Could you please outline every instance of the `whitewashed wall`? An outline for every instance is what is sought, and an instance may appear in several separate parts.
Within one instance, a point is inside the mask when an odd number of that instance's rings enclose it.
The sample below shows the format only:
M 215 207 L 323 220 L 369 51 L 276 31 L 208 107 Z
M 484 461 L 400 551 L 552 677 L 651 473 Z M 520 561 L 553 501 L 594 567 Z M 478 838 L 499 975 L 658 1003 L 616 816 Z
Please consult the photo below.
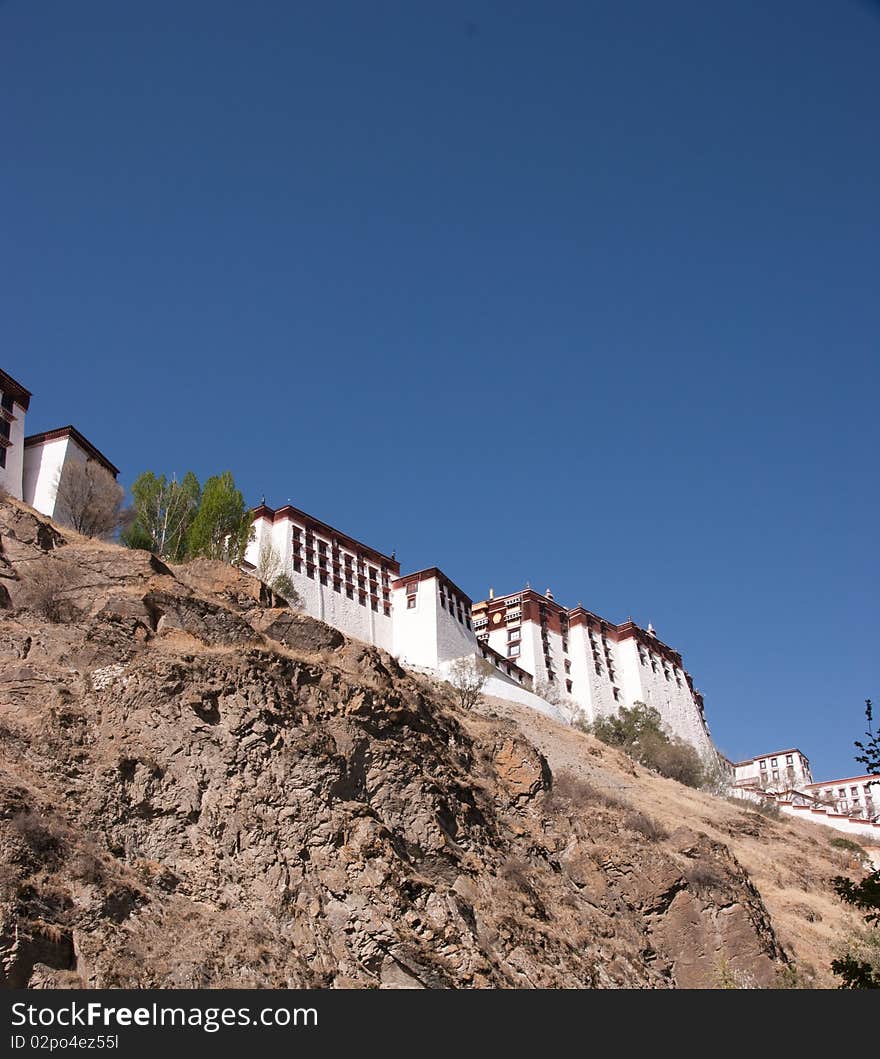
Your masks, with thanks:
M 14 421 L 9 424 L 10 430 L 10 446 L 6 451 L 6 468 L 0 468 L 0 486 L 10 494 L 18 499 L 23 499 L 24 444 L 25 428 L 25 409 L 14 400 L 12 413 L 15 417 Z
M 66 460 L 70 457 L 76 458 L 77 452 L 84 461 L 85 455 L 79 447 L 74 445 L 69 437 L 63 437 L 30 446 L 25 450 L 23 488 L 23 500 L 42 513 L 51 518 L 55 515 L 56 499 L 60 478 Z
M 246 559 L 256 567 L 259 563 L 260 552 L 264 541 L 270 540 L 295 588 L 301 597 L 304 612 L 327 623 L 352 637 L 389 651 L 393 651 L 393 629 L 391 616 L 385 616 L 381 601 L 378 610 L 373 611 L 368 598 L 366 605 L 360 604 L 356 590 L 353 600 L 347 597 L 343 583 L 342 591 L 336 591 L 332 585 L 333 577 L 329 576 L 327 585 L 322 585 L 316 570 L 314 577 L 308 577 L 304 568 L 298 572 L 294 570 L 292 559 L 292 527 L 299 524 L 283 518 L 273 522 L 261 517 L 254 522 L 255 535 L 246 552 Z M 316 532 L 315 538 L 326 542 L 329 548 L 331 543 L 328 537 Z

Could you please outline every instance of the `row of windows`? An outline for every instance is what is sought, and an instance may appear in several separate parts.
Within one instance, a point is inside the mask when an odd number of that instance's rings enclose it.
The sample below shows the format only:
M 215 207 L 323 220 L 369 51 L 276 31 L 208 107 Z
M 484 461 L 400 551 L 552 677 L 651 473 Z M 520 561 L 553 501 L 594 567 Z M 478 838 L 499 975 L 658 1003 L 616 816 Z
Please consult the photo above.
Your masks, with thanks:
M 770 759 L 770 765 L 772 769 L 778 766 L 778 760 L 775 756 Z M 793 755 L 786 755 L 786 766 L 793 766 Z M 767 759 L 762 759 L 759 763 L 760 769 L 767 769 Z
M 383 596 L 381 600 L 376 592 L 372 591 L 368 594 L 364 588 L 358 585 L 357 591 L 353 583 L 347 582 L 343 585 L 341 578 L 335 576 L 332 580 L 332 589 L 340 594 L 344 591 L 348 599 L 354 600 L 356 593 L 359 604 L 363 606 L 369 605 L 372 610 L 378 612 L 381 601 L 383 614 L 387 617 L 391 617 L 391 605 L 387 592 L 383 592 Z M 314 581 L 316 573 L 321 584 L 330 588 L 330 579 L 328 573 L 324 569 L 316 570 L 314 563 L 305 563 L 305 575 Z M 303 573 L 303 563 L 299 558 L 293 558 L 293 568 L 295 572 Z

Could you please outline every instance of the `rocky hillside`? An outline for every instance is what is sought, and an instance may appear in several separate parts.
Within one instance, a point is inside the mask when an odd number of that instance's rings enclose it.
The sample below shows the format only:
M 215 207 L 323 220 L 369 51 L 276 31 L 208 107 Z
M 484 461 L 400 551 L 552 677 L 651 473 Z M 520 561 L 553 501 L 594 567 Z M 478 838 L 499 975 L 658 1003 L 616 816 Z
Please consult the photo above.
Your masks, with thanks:
M 91 987 L 666 987 L 780 983 L 810 956 L 820 978 L 831 947 L 779 929 L 736 847 L 778 828 L 817 846 L 810 872 L 833 874 L 825 836 L 803 838 L 805 825 L 777 823 L 646 774 L 595 741 L 499 703 L 462 716 L 440 686 L 403 670 L 392 658 L 290 610 L 261 583 L 219 563 L 201 562 L 169 568 L 149 554 L 83 540 L 8 498 L 0 503 L 0 976 L 7 985 Z M 691 799 L 686 812 L 671 808 L 677 798 Z M 847 913 L 835 907 L 839 930 Z

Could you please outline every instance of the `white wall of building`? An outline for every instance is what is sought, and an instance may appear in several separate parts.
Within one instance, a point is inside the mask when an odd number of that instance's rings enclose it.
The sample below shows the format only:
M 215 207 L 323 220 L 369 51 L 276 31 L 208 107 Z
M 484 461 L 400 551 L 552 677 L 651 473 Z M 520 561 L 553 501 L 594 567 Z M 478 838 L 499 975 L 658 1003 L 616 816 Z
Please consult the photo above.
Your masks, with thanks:
M 354 638 L 380 647 L 391 652 L 393 648 L 393 626 L 391 616 L 384 613 L 384 603 L 381 596 L 374 610 L 368 591 L 365 604 L 360 602 L 360 594 L 356 589 L 349 599 L 343 576 L 341 590 L 335 589 L 332 571 L 326 578 L 328 584 L 322 584 L 320 572 L 316 568 L 312 577 L 308 576 L 306 564 L 302 564 L 299 571 L 295 570 L 293 558 L 293 529 L 296 525 L 305 536 L 305 526 L 289 518 L 276 519 L 258 518 L 254 522 L 255 535 L 246 552 L 247 561 L 258 567 L 262 545 L 270 541 L 301 598 L 304 612 L 327 623 Z M 331 535 L 315 532 L 314 537 L 328 546 L 328 556 L 332 545 Z M 340 548 L 340 556 L 350 555 L 356 563 L 356 555 L 351 548 Z
M 70 438 L 65 436 L 37 444 L 29 445 L 25 451 L 24 467 L 23 496 L 24 501 L 43 514 L 51 518 L 55 516 L 57 493 L 64 467 L 69 458 L 85 461 L 86 455 Z
M 476 638 L 471 626 L 470 601 L 446 579 L 436 572 L 428 571 L 395 581 L 392 587 L 393 652 L 405 664 L 437 668 L 448 662 L 467 656 L 475 656 L 477 647 Z
M 18 499 L 22 499 L 25 423 L 25 409 L 14 399 L 11 415 L 15 417 L 9 423 L 9 446 L 6 450 L 5 467 L 0 468 L 0 486 L 7 492 Z
M 679 666 L 648 646 L 643 647 L 644 663 L 636 645 L 636 663 L 640 680 L 639 698 L 659 711 L 665 724 L 673 734 L 690 743 L 703 753 L 708 753 L 714 750 L 701 710 L 692 693 L 683 670 Z
M 842 813 L 852 816 L 873 818 L 880 815 L 880 782 L 877 777 L 861 776 L 827 781 L 810 785 L 805 788 L 808 793 Z

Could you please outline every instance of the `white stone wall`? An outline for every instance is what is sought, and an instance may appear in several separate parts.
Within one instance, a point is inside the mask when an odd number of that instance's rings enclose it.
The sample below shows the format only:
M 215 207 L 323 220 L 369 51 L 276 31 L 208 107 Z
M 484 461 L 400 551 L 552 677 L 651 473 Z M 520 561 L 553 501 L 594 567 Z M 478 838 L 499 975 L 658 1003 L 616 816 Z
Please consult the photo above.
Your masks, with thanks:
M 283 518 L 272 522 L 265 518 L 255 520 L 255 535 L 246 552 L 246 559 L 256 567 L 259 563 L 260 552 L 264 540 L 269 539 L 282 562 L 285 570 L 301 598 L 304 612 L 329 624 L 352 637 L 392 652 L 393 648 L 393 629 L 391 616 L 385 616 L 381 599 L 377 610 L 373 610 L 368 593 L 366 605 L 360 604 L 357 590 L 352 599 L 348 598 L 343 582 L 342 591 L 334 590 L 332 574 L 328 579 L 328 585 L 322 585 L 317 569 L 313 577 L 308 576 L 305 565 L 298 571 L 294 570 L 292 552 L 292 528 L 299 523 Z M 331 543 L 328 537 L 316 532 L 315 539 L 322 540 L 330 547 Z M 355 554 L 347 549 L 342 549 L 342 554 Z M 298 526 L 304 535 L 304 526 Z
M 866 815 L 872 818 L 880 813 L 880 781 L 857 777 L 830 781 L 809 786 L 808 793 L 833 806 L 838 812 L 853 815 Z
M 681 668 L 665 660 L 659 653 L 645 648 L 646 662 L 637 661 L 641 687 L 640 700 L 657 709 L 671 732 L 695 746 L 702 753 L 714 752 L 710 736 L 698 705 L 691 691 L 684 673 Z
M 23 498 L 24 440 L 25 432 L 25 409 L 15 400 L 13 404 L 12 414 L 15 418 L 9 425 L 10 432 L 9 437 L 10 447 L 6 449 L 6 468 L 0 468 L 0 486 L 11 495 L 19 499 Z
M 394 587 L 392 591 L 392 604 L 393 652 L 402 664 L 436 671 L 439 664 L 439 656 L 437 644 L 437 614 L 438 610 L 436 581 L 419 583 L 415 593 L 407 593 L 404 586 Z M 409 598 L 413 601 L 413 606 L 408 605 Z
M 61 474 L 68 458 L 86 459 L 85 454 L 72 441 L 69 437 L 62 437 L 30 446 L 25 451 L 23 487 L 23 497 L 24 501 L 43 514 L 51 518 L 55 516 L 56 498 Z

